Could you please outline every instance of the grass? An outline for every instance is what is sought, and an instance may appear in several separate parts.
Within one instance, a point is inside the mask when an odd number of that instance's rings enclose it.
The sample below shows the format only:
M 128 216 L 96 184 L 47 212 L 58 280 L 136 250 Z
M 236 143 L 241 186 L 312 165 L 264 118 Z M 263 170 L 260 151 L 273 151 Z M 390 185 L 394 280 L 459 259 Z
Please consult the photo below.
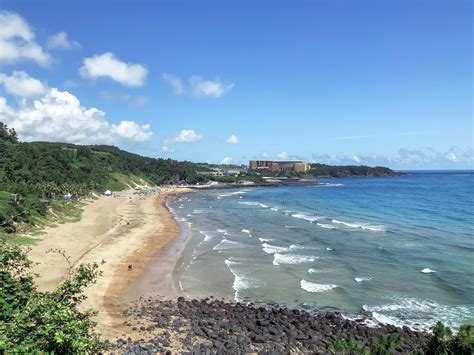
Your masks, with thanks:
M 105 188 L 112 191 L 120 191 L 128 189 L 131 187 L 133 188 L 139 185 L 143 185 L 148 184 L 146 185 L 154 186 L 155 184 L 149 180 L 135 175 L 126 175 L 121 173 L 112 173 L 112 179 L 106 184 Z

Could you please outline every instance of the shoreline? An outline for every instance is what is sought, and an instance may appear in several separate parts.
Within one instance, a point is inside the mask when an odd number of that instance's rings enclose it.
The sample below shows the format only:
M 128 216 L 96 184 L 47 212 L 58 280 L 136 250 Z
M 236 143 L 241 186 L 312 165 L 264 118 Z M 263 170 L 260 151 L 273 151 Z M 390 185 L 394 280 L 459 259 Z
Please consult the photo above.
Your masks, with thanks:
M 157 292 L 168 297 L 177 297 L 182 295 L 179 289 L 177 289 L 172 277 L 172 273 L 178 260 L 172 258 L 175 254 L 173 253 L 175 244 L 183 237 L 179 224 L 169 210 L 166 204 L 168 199 L 172 196 L 179 194 L 188 193 L 192 191 L 181 189 L 179 190 L 175 189 L 171 192 L 165 193 L 158 196 L 155 202 L 155 216 L 160 220 L 161 224 L 160 228 L 147 238 L 144 245 L 138 250 L 136 250 L 124 260 L 122 268 L 117 268 L 113 275 L 113 279 L 105 294 L 104 304 L 110 314 L 118 314 L 129 303 Z M 156 259 L 163 256 L 167 256 L 166 260 L 156 265 Z M 125 271 L 129 264 L 134 266 L 132 271 Z M 156 275 L 164 276 L 164 280 L 157 280 Z
M 98 200 L 88 202 L 79 221 L 46 228 L 42 236 L 29 252 L 30 259 L 37 264 L 33 270 L 40 276 L 34 280 L 40 291 L 51 291 L 65 278 L 70 269 L 81 263 L 97 262 L 102 273 L 95 284 L 85 289 L 86 300 L 80 305 L 81 309 L 94 309 L 99 313 L 95 318 L 97 329 L 105 339 L 121 335 L 123 319 L 121 313 L 127 298 L 127 288 L 138 278 L 157 254 L 179 235 L 179 226 L 166 207 L 166 201 L 169 196 L 190 192 L 192 189 L 162 188 L 146 196 L 135 195 L 133 190 L 117 192 L 116 197 L 101 196 Z M 134 265 L 132 271 L 127 271 L 130 264 Z M 67 258 L 57 252 L 51 250 L 60 250 Z

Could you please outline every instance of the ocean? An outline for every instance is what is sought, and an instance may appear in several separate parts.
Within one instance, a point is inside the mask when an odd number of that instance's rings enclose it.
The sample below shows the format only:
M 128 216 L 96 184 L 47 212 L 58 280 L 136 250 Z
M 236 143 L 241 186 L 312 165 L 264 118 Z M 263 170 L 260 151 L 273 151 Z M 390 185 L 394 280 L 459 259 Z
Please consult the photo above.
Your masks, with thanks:
M 464 323 L 474 323 L 474 240 L 473 236 L 474 188 L 474 171 L 433 171 L 429 172 L 408 172 L 405 176 L 376 178 L 320 179 L 318 186 L 300 186 L 245 188 L 229 190 L 209 190 L 174 197 L 168 201 L 168 207 L 190 238 L 175 276 L 184 293 L 191 297 L 216 297 L 241 301 L 284 304 L 291 307 L 305 307 L 340 311 L 348 317 L 364 315 L 381 322 L 425 330 L 439 320 L 455 328 Z

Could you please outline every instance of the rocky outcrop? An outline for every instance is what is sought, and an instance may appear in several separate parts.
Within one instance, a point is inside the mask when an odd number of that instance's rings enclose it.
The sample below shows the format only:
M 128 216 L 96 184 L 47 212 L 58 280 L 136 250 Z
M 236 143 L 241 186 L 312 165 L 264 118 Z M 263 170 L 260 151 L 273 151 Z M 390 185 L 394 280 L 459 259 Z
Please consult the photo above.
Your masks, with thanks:
M 407 353 L 423 345 L 426 341 L 425 336 L 406 327 L 400 328 L 389 325 L 381 325 L 377 327 L 369 327 L 364 324 L 365 319 L 348 320 L 336 312 L 312 312 L 275 306 L 256 306 L 252 304 L 230 303 L 219 300 L 206 299 L 202 300 L 188 300 L 181 297 L 174 301 L 165 301 L 157 299 L 149 299 L 135 304 L 123 312 L 126 319 L 124 325 L 133 332 L 139 332 L 139 339 L 125 338 L 117 339 L 113 342 L 114 352 L 123 354 L 180 352 L 198 354 L 228 353 L 233 354 L 256 353 L 332 353 L 337 341 L 351 338 L 370 351 L 379 344 L 387 341 L 390 336 L 400 336 L 400 340 L 394 348 L 397 353 Z

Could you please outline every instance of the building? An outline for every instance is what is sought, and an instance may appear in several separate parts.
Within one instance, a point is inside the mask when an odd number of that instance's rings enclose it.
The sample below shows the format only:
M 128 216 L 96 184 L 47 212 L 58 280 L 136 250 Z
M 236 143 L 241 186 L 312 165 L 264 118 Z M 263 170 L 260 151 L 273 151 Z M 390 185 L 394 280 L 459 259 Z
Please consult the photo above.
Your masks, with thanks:
M 298 172 L 305 173 L 310 169 L 309 164 L 302 162 L 304 161 L 296 160 L 275 161 L 269 160 L 249 160 L 249 166 L 250 170 L 260 170 L 276 172 Z

